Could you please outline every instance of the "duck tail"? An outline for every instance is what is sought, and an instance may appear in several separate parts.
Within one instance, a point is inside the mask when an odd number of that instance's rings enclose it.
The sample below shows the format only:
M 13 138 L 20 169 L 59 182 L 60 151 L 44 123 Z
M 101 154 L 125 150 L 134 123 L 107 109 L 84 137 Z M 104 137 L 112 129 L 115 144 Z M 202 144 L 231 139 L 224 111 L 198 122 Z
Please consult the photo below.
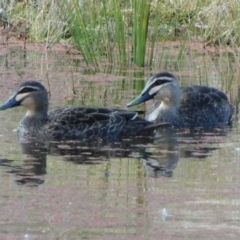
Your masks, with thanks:
M 235 106 L 231 105 L 230 106 L 230 113 L 228 121 L 228 125 L 232 125 L 232 115 L 234 114 L 236 109 Z

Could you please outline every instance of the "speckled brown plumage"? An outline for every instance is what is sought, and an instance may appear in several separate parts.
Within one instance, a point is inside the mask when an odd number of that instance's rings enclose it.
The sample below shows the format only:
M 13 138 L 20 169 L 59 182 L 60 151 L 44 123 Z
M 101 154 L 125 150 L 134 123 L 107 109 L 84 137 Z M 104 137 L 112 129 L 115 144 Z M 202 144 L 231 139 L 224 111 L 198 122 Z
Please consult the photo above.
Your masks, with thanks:
M 162 125 L 160 124 L 154 124 L 137 116 L 136 112 L 132 111 L 117 109 L 86 107 L 69 107 L 58 109 L 49 113 L 48 112 L 48 95 L 46 89 L 40 82 L 34 81 L 27 81 L 22 83 L 18 86 L 13 94 L 5 103 L 0 106 L 0 110 L 3 110 L 21 105 L 26 107 L 27 111 L 26 115 L 21 121 L 18 128 L 20 138 L 28 138 L 30 137 L 54 140 L 65 139 L 73 139 L 100 138 L 106 137 L 111 138 L 116 138 L 122 136 L 136 136 L 142 134 L 152 133 L 154 129 Z
M 173 74 L 167 72 L 163 72 L 154 75 L 150 78 L 142 92 L 138 97 L 127 105 L 130 106 L 154 99 L 154 107 L 151 109 L 146 117 L 147 120 L 155 122 L 168 122 L 177 127 L 197 127 L 201 126 L 208 127 L 213 127 L 226 124 L 230 124 L 234 108 L 229 102 L 227 95 L 223 92 L 215 88 L 206 86 L 201 86 L 197 85 L 180 88 L 179 84 L 176 78 Z

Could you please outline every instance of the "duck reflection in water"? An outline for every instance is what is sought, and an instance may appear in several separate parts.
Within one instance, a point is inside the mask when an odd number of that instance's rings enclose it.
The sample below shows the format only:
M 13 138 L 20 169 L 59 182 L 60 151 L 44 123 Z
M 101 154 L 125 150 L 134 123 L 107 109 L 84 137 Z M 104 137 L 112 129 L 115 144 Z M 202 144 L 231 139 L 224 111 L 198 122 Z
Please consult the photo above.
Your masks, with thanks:
M 22 165 L 16 166 L 16 164 L 12 165 L 10 160 L 4 159 L 0 160 L 0 166 L 6 169 L 6 166 L 8 172 L 17 175 L 17 183 L 29 186 L 36 186 L 44 183 L 44 175 L 47 174 L 47 157 L 52 155 L 61 157 L 64 161 L 68 161 L 74 164 L 86 165 L 107 164 L 118 159 L 130 161 L 133 159 L 139 159 L 139 164 L 142 164 L 143 171 L 147 176 L 156 178 L 163 177 L 172 177 L 176 167 L 180 158 L 189 158 L 192 160 L 202 160 L 208 156 L 219 147 L 214 143 L 224 142 L 224 138 L 229 130 L 225 128 L 214 129 L 214 131 L 203 131 L 193 132 L 189 131 L 179 132 L 171 128 L 165 128 L 157 132 L 155 138 L 134 138 L 136 139 L 127 138 L 120 141 L 109 141 L 105 140 L 99 141 L 66 141 L 38 142 L 22 143 L 21 146 L 25 159 Z M 107 168 L 106 172 L 103 172 L 103 176 L 110 177 L 116 173 L 111 172 L 111 168 Z

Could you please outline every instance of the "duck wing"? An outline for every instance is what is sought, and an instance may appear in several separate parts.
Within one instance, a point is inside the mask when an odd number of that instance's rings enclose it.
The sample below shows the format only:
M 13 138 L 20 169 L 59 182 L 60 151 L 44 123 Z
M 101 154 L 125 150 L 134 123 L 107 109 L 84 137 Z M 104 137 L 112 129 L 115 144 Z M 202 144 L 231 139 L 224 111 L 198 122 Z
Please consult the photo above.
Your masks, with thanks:
M 132 136 L 140 134 L 143 132 L 153 132 L 153 130 L 163 125 L 164 124 L 154 124 L 137 116 L 137 112 L 118 109 L 98 108 L 71 107 L 59 109 L 54 111 L 49 114 L 49 122 L 47 125 L 47 132 L 49 132 L 52 138 L 56 139 L 64 137 L 74 139 L 81 139 L 95 137 L 114 137 L 118 136 L 127 135 Z
M 181 102 L 179 107 L 180 113 L 184 118 L 185 122 L 192 125 L 210 125 L 208 126 L 214 125 L 230 123 L 232 115 L 234 111 L 234 108 L 229 102 L 227 95 L 223 92 L 215 88 L 211 87 L 195 85 L 191 86 L 182 88 L 182 95 Z

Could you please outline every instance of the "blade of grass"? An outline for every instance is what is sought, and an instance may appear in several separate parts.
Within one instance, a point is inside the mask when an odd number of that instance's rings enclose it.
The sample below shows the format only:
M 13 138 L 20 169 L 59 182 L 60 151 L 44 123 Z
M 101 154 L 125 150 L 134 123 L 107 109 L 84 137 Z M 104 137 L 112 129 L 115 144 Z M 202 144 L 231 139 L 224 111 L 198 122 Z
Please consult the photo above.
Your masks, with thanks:
M 133 0 L 133 59 L 134 63 L 138 66 L 143 67 L 145 62 L 145 56 L 147 40 L 148 27 L 149 21 L 151 0 L 140 0 L 142 1 L 137 0 Z
M 115 0 L 113 0 L 114 10 L 114 14 L 116 29 L 116 36 L 115 40 L 117 41 L 119 58 L 119 63 L 122 65 L 126 65 L 127 63 L 126 45 L 125 32 L 125 28 L 124 24 L 123 17 L 120 6 L 119 1 Z

